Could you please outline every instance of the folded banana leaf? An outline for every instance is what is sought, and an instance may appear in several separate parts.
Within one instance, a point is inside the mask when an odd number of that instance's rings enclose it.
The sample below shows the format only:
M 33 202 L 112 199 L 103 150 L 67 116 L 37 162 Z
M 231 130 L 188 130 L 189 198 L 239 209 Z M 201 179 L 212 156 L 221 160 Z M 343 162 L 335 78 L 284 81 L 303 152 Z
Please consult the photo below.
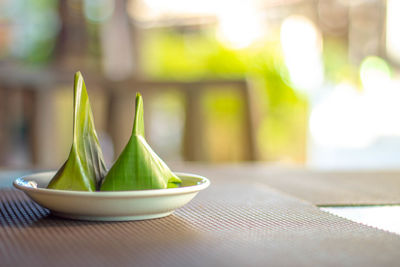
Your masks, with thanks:
M 136 98 L 136 106 L 134 124 L 132 134 L 129 141 L 119 157 L 109 171 L 105 178 L 100 191 L 116 191 L 133 190 L 156 189 L 161 189 L 178 187 L 181 181 L 156 154 L 147 143 L 144 136 L 143 103 L 141 95 L 137 93 Z
M 50 182 L 47 188 L 65 190 L 88 191 L 94 191 L 98 190 L 104 178 L 106 172 L 106 168 L 96 132 L 92 113 L 85 84 L 81 72 L 75 73 L 74 90 L 73 131 L 73 141 L 69 156 L 67 160 L 57 172 Z

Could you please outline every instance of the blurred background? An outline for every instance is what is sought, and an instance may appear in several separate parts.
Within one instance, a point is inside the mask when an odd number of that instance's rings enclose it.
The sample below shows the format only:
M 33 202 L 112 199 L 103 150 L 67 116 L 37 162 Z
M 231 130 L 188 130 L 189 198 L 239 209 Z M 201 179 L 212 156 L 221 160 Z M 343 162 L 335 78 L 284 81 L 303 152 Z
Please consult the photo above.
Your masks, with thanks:
M 80 70 L 85 78 L 102 147 L 109 166 L 125 145 L 131 132 L 134 110 L 134 97 L 137 90 L 144 96 L 147 141 L 165 161 L 194 161 L 214 163 L 252 161 L 277 162 L 325 169 L 368 168 L 400 168 L 400 35 L 397 31 L 400 21 L 400 1 L 392 0 L 170 0 L 74 0 L 67 1 L 47 0 L 0 0 L 0 166 L 11 168 L 58 168 L 67 157 L 72 139 L 72 92 L 74 72 Z

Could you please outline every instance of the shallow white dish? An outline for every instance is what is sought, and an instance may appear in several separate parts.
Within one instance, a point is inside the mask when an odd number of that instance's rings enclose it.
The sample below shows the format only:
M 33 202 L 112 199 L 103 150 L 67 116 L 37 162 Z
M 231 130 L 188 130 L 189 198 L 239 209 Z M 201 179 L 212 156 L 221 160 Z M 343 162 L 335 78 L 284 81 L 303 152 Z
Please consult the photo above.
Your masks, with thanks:
M 56 172 L 44 172 L 28 175 L 17 179 L 12 183 L 15 187 L 25 192 L 29 197 L 42 206 L 49 209 L 54 215 L 67 218 L 83 220 L 104 221 L 116 221 L 139 220 L 158 218 L 170 215 L 174 210 L 183 206 L 196 196 L 199 191 L 208 187 L 210 183 L 208 179 L 198 175 L 183 173 L 176 173 L 181 179 L 183 184 L 178 188 L 129 191 L 95 192 L 74 191 L 47 189 L 46 187 Z

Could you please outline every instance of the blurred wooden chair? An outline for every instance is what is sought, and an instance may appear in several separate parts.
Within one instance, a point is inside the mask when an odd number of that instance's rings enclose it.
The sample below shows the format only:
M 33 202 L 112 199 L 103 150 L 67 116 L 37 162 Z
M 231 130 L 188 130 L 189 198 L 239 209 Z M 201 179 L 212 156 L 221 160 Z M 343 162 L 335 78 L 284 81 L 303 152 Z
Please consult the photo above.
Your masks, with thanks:
M 191 82 L 171 81 L 154 81 L 130 79 L 122 82 L 109 82 L 107 86 L 109 88 L 108 93 L 109 105 L 108 132 L 110 133 L 117 152 L 121 151 L 125 144 L 121 140 L 121 129 L 127 128 L 123 132 L 129 132 L 130 125 L 126 125 L 126 119 L 119 116 L 118 107 L 119 100 L 126 97 L 126 93 L 133 93 L 139 88 L 144 95 L 145 99 L 147 95 L 151 102 L 151 95 L 168 90 L 177 90 L 185 97 L 185 115 L 183 149 L 182 154 L 184 160 L 189 161 L 206 161 L 206 148 L 202 129 L 205 127 L 202 113 L 201 97 L 206 88 L 226 89 L 227 88 L 238 92 L 242 101 L 244 109 L 244 116 L 242 128 L 244 132 L 244 152 L 243 159 L 247 161 L 253 161 L 258 159 L 255 136 L 254 108 L 252 102 L 249 84 L 246 80 L 204 80 Z

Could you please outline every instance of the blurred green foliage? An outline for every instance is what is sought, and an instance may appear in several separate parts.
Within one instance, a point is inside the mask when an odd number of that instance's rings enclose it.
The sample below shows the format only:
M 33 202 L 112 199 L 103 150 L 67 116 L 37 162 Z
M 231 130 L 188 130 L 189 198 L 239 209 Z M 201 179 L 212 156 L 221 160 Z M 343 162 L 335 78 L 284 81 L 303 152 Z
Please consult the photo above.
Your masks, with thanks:
M 142 64 L 146 75 L 152 78 L 165 79 L 188 80 L 228 78 L 249 78 L 254 86 L 252 87 L 256 102 L 258 113 L 257 142 L 261 158 L 263 160 L 304 162 L 306 150 L 307 102 L 306 97 L 298 93 L 286 82 L 288 77 L 279 43 L 270 41 L 244 49 L 236 50 L 228 48 L 218 41 L 213 29 L 191 30 L 153 29 L 146 32 L 143 45 Z M 206 114 L 204 114 L 208 124 L 206 131 L 210 131 L 208 143 L 220 147 L 212 149 L 211 159 L 216 161 L 225 160 L 240 160 L 240 146 L 231 146 L 242 138 L 240 127 L 243 117 L 242 106 L 239 95 L 235 95 L 230 91 L 211 91 L 205 95 Z M 237 147 L 236 151 L 231 147 Z
M 60 22 L 58 12 L 58 0 L 39 0 L 35 1 L 19 0 L 7 0 L 5 1 L 0 1 L 0 22 L 3 18 L 9 25 L 13 25 L 8 29 L 13 32 L 8 37 L 8 47 L 2 49 L 10 51 L 4 52 L 3 56 L 9 55 L 19 59 L 24 63 L 41 64 L 47 64 L 52 57 L 57 35 L 60 28 Z

